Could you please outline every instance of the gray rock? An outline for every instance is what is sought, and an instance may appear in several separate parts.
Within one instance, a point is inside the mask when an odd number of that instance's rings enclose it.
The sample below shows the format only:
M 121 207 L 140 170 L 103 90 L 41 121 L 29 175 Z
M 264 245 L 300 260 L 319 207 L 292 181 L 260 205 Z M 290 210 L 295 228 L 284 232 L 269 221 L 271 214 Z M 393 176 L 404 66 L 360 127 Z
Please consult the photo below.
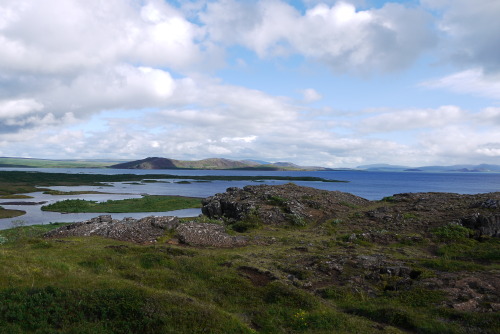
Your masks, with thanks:
M 180 242 L 193 246 L 214 247 L 232 247 L 243 246 L 248 243 L 248 238 L 241 236 L 231 236 L 226 233 L 224 226 L 216 224 L 206 223 L 188 222 L 179 225 L 176 230 L 176 234 Z
M 461 224 L 466 227 L 478 231 L 480 236 L 485 236 L 500 237 L 500 214 L 494 214 L 486 216 L 480 213 L 476 213 L 468 217 L 462 218 L 460 221 Z
M 173 229 L 178 226 L 179 222 L 177 217 L 170 216 L 156 217 L 150 216 L 138 220 L 131 218 L 126 218 L 120 221 L 111 219 L 110 215 L 103 215 L 89 220 L 72 224 L 50 231 L 45 234 L 46 238 L 56 237 L 79 236 L 100 236 L 125 241 L 129 241 L 139 243 L 146 243 L 155 242 L 160 236 L 164 235 L 166 230 Z

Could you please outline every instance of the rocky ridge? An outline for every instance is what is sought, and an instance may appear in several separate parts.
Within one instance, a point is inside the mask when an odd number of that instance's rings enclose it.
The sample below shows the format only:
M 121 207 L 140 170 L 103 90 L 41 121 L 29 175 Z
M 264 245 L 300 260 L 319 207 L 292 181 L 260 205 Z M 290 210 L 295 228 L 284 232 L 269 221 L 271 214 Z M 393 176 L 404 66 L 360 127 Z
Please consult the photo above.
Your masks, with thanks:
M 217 194 L 202 201 L 202 213 L 212 219 L 224 219 L 230 222 L 255 219 L 264 225 L 284 226 L 289 225 L 302 225 L 312 220 L 318 223 L 344 212 L 350 211 L 352 207 L 365 207 L 371 202 L 360 197 L 347 193 L 336 191 L 325 191 L 296 185 L 292 183 L 273 186 L 268 185 L 246 186 L 242 189 L 238 188 L 228 188 L 226 192 Z

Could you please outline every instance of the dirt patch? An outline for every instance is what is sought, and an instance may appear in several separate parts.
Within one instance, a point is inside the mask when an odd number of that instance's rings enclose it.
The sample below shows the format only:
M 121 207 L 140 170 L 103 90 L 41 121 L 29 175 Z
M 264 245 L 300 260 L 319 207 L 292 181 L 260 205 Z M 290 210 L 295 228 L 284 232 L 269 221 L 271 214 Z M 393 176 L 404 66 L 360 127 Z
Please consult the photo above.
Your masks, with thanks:
M 277 278 L 271 273 L 267 271 L 263 271 L 257 268 L 246 266 L 242 266 L 238 268 L 239 274 L 244 277 L 250 280 L 254 286 L 265 286 Z

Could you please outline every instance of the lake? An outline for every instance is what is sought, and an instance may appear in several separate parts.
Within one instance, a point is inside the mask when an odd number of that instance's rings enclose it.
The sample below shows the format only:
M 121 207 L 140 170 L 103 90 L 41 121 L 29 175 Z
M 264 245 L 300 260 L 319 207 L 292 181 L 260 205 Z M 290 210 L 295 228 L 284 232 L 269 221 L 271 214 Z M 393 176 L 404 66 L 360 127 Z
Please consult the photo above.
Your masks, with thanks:
M 378 200 L 397 193 L 412 192 L 450 192 L 464 194 L 486 193 L 500 191 L 500 173 L 436 173 L 414 172 L 373 172 L 348 170 L 344 171 L 289 172 L 279 171 L 246 171 L 224 170 L 127 170 L 105 169 L 15 168 L 1 168 L 0 170 L 35 171 L 56 173 L 133 174 L 144 175 L 147 180 L 147 174 L 168 174 L 185 176 L 189 182 L 189 176 L 196 175 L 233 175 L 256 176 L 270 175 L 281 176 L 309 176 L 348 181 L 348 183 L 334 183 L 303 181 L 293 181 L 299 185 L 306 186 L 327 190 L 336 190 L 351 193 L 372 200 Z M 283 184 L 289 181 L 267 181 L 263 182 L 245 181 L 222 181 L 179 183 L 180 179 L 172 180 L 165 179 L 161 182 L 139 184 L 132 184 L 125 182 L 109 183 L 110 187 L 94 187 L 90 186 L 72 187 L 49 187 L 53 189 L 65 191 L 90 190 L 113 193 L 103 194 L 59 196 L 45 195 L 40 192 L 28 194 L 35 198 L 23 200 L 29 202 L 37 202 L 46 201 L 47 204 L 66 199 L 75 198 L 100 201 L 111 199 L 137 198 L 143 194 L 158 195 L 176 195 L 198 197 L 207 197 L 224 191 L 229 187 L 242 187 L 246 185 L 271 184 Z M 16 218 L 0 219 L 0 229 L 10 228 L 13 220 L 23 220 L 27 225 L 36 224 L 46 224 L 52 222 L 71 222 L 84 220 L 100 215 L 96 213 L 64 214 L 52 212 L 45 212 L 40 210 L 41 205 L 26 206 L 8 205 L 1 205 L 6 208 L 25 210 L 27 214 Z M 188 209 L 171 212 L 135 213 L 112 214 L 113 218 L 120 219 L 126 217 L 140 218 L 151 215 L 176 215 L 180 217 L 196 216 L 201 213 L 200 209 Z M 8 202 L 12 200 L 0 200 L 0 202 Z

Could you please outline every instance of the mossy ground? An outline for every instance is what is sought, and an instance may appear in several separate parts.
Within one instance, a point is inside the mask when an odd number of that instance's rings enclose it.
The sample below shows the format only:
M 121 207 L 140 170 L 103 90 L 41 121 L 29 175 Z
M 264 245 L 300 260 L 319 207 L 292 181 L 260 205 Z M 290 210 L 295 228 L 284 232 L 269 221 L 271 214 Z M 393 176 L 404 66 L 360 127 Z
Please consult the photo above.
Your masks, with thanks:
M 20 210 L 16 210 L 6 209 L 0 206 L 0 219 L 7 218 L 12 218 L 24 215 L 27 212 Z
M 453 247 L 453 243 L 430 239 L 411 245 L 397 243 L 386 245 L 342 241 L 336 229 L 343 230 L 338 221 L 333 227 L 275 228 L 261 227 L 244 233 L 254 241 L 252 245 L 234 249 L 196 248 L 166 243 L 168 236 L 154 245 L 139 245 L 95 237 L 75 237 L 58 240 L 41 238 L 44 232 L 60 225 L 25 226 L 0 232 L 4 241 L 0 249 L 0 332 L 13 333 L 257 333 L 499 333 L 499 314 L 491 313 L 461 312 L 442 305 L 447 293 L 419 286 L 418 279 L 413 285 L 401 290 L 383 290 L 391 278 L 374 286 L 375 293 L 357 289 L 355 285 L 341 284 L 331 276 L 329 281 L 317 280 L 319 273 L 311 263 L 322 264 L 333 256 L 360 254 L 383 254 L 413 263 L 425 273 L 421 277 L 433 276 L 450 269 L 445 266 L 438 268 L 427 265 L 424 261 L 461 261 L 478 267 L 466 270 L 498 270 L 499 241 L 493 239 L 481 241 L 466 239 L 469 248 Z M 243 266 L 271 273 L 274 279 L 259 285 L 240 271 Z M 344 275 L 356 276 L 360 268 L 345 269 Z M 472 251 L 479 256 L 469 258 Z M 296 277 L 292 283 L 289 275 Z

